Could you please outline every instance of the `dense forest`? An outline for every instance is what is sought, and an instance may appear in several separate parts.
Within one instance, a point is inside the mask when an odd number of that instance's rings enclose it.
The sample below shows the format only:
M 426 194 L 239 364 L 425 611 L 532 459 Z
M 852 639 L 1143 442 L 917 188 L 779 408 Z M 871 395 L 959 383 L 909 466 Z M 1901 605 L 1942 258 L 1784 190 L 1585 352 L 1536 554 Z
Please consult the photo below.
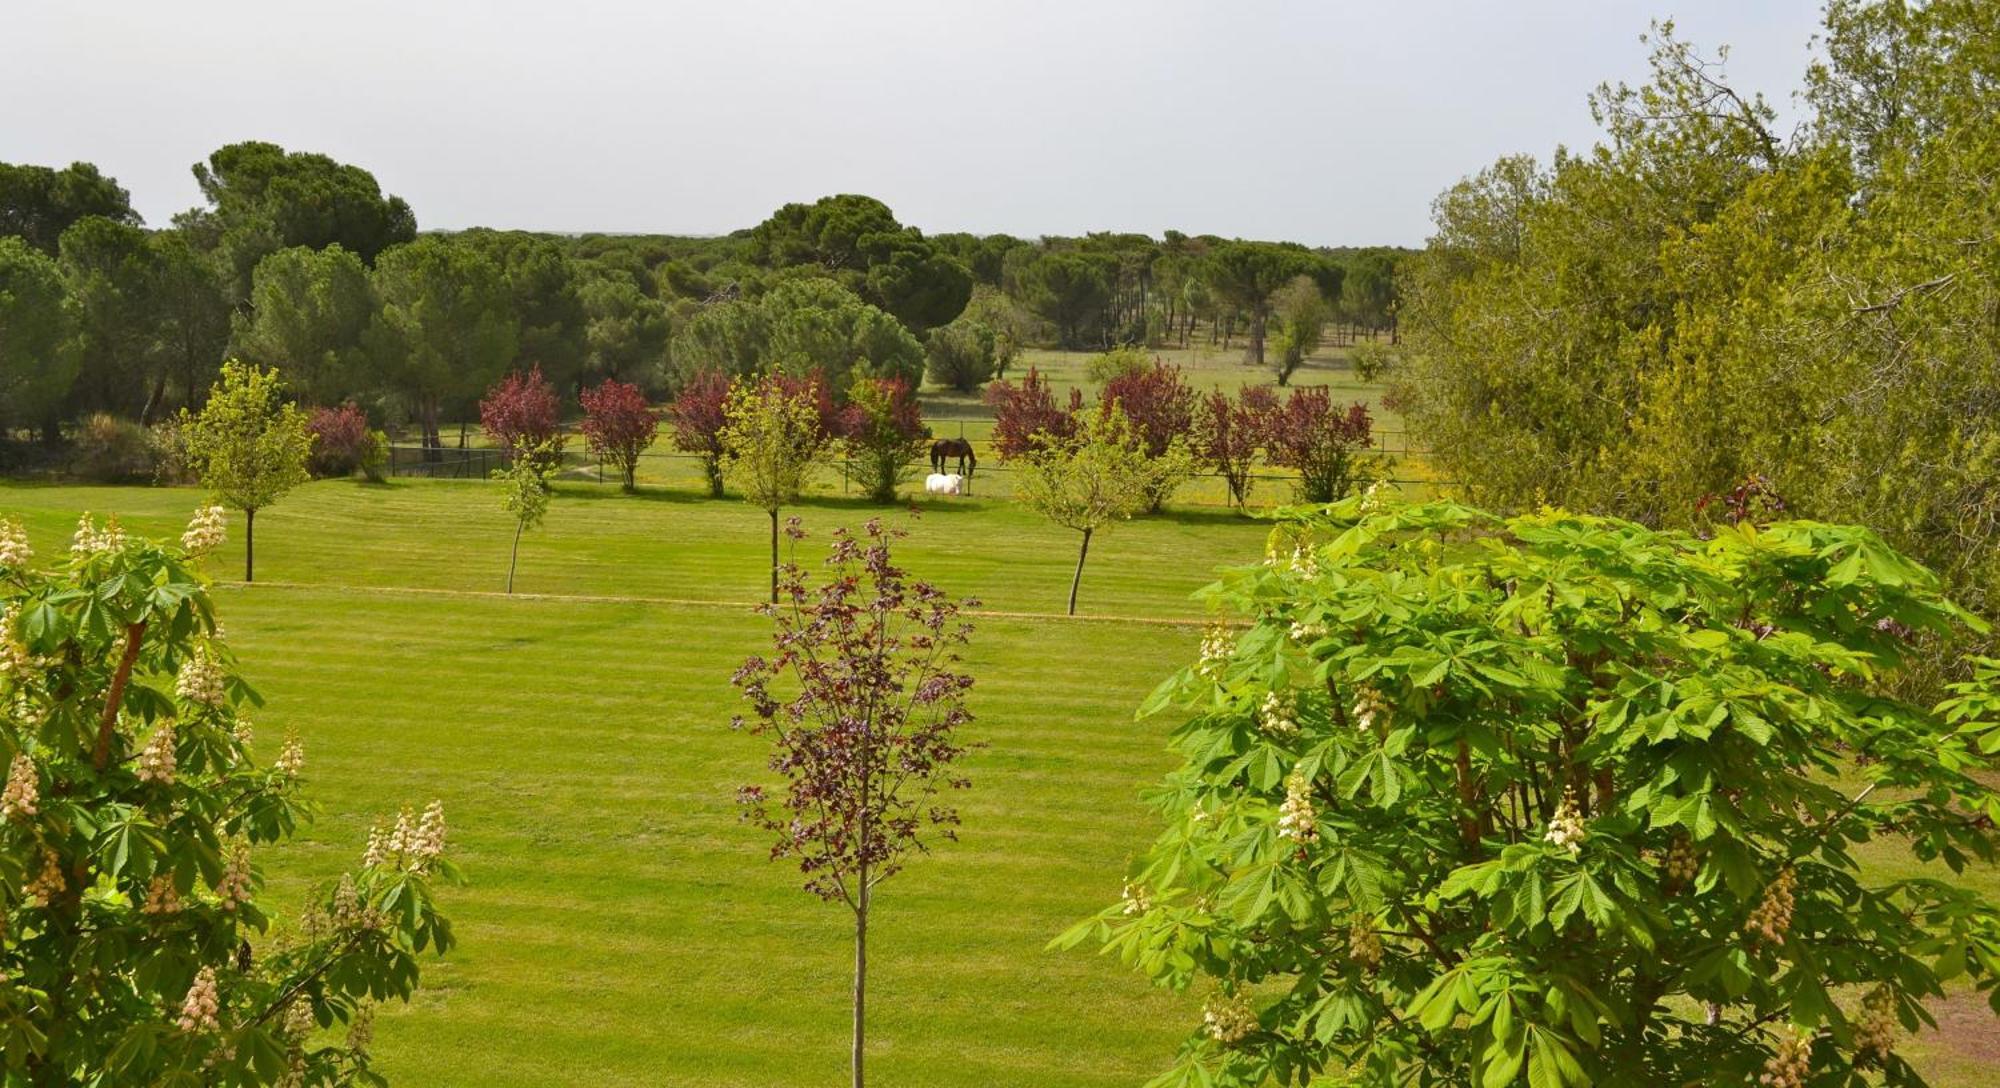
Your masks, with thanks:
M 572 399 L 590 383 L 617 377 L 664 396 L 699 372 L 820 371 L 838 391 L 855 375 L 890 376 L 971 390 L 1001 372 L 1022 346 L 1185 345 L 1204 338 L 1285 379 L 1322 336 L 1394 330 L 1396 250 L 1334 250 L 1170 232 L 1030 239 L 960 233 L 926 235 L 868 196 L 842 195 L 781 207 L 763 222 L 721 237 L 597 234 L 576 236 L 482 229 L 421 233 L 415 211 L 362 167 L 255 141 L 222 147 L 193 168 L 205 202 L 157 230 L 142 224 L 123 188 L 88 162 L 62 167 L 0 164 L 0 447 L 59 446 L 82 427 L 151 426 L 199 403 L 226 357 L 278 368 L 292 393 L 310 404 L 356 403 L 381 424 L 412 426 L 429 447 L 443 444 L 442 425 L 467 418 L 477 397 L 505 373 L 537 367 Z

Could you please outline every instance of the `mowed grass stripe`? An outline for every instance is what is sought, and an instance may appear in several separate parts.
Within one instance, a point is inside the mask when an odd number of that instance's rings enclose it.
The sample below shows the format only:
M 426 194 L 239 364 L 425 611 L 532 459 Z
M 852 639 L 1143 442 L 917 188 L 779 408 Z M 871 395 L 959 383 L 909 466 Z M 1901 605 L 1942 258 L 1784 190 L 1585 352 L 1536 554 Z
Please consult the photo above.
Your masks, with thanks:
M 287 727 L 307 737 L 312 793 L 326 807 L 299 844 L 265 860 L 286 902 L 357 854 L 370 820 L 400 804 L 444 798 L 470 885 L 447 892 L 463 941 L 413 1010 L 385 1015 L 378 1044 L 384 1067 L 398 1082 L 434 1085 L 823 1085 L 839 1077 L 844 1059 L 849 955 L 846 913 L 808 899 L 791 868 L 766 861 L 767 838 L 737 821 L 733 788 L 762 776 L 760 743 L 727 727 L 736 702 L 727 671 L 768 635 L 763 619 L 737 610 L 616 603 L 359 595 L 324 589 L 253 587 L 218 594 L 233 640 L 270 704 L 259 716 L 260 743 L 275 749 Z M 1113 1085 L 1141 1081 L 1168 1057 L 1193 1012 L 1102 957 L 1043 953 L 1048 937 L 1117 895 L 1117 873 L 1154 827 L 1135 794 L 1169 764 L 1160 723 L 1134 723 L 1131 711 L 1153 682 L 1192 651 L 1192 629 L 987 619 L 972 650 L 977 724 L 963 836 L 884 886 L 876 930 L 872 1060 L 883 1083 L 938 1085 Z
M 512 528 L 493 487 L 480 481 L 399 480 L 383 485 L 328 480 L 303 486 L 257 518 L 258 575 L 273 582 L 484 591 L 503 589 Z M 523 540 L 516 588 L 531 593 L 752 602 L 768 593 L 768 521 L 764 513 L 734 499 L 714 500 L 684 492 L 650 491 L 627 497 L 609 485 L 564 483 L 546 525 Z M 815 563 L 831 530 L 880 516 L 910 531 L 899 556 L 912 573 L 1001 612 L 1050 613 L 1064 609 L 1079 537 L 1009 502 L 982 498 L 926 502 L 919 517 L 908 510 L 822 497 L 793 508 L 814 535 L 798 556 Z M 1212 579 L 1214 569 L 1260 555 L 1269 525 L 1225 510 L 1178 508 L 1114 526 L 1094 538 L 1079 600 L 1083 613 L 1117 616 L 1199 618 L 1204 609 L 1189 596 Z M 37 548 L 46 553 L 66 548 L 78 511 L 116 512 L 129 528 L 156 535 L 177 535 L 202 495 L 195 489 L 66 487 L 0 484 L 0 515 L 22 516 Z M 209 562 L 217 578 L 237 579 L 242 569 L 243 518 L 231 512 L 229 545 Z

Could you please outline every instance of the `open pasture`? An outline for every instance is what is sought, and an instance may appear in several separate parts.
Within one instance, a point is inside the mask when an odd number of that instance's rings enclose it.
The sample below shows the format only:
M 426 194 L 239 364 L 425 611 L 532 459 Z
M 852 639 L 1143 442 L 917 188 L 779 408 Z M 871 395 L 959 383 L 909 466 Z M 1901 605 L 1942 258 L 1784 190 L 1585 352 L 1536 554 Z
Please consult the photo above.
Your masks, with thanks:
M 729 671 L 766 636 L 748 605 L 764 586 L 762 514 L 736 502 L 566 484 L 547 526 L 523 545 L 521 597 L 500 596 L 508 525 L 486 484 L 402 480 L 389 486 L 313 483 L 259 517 L 260 585 L 235 584 L 241 539 L 211 561 L 231 638 L 270 705 L 257 717 L 260 743 L 273 749 L 290 729 L 307 739 L 311 793 L 324 813 L 298 843 L 265 859 L 282 903 L 353 860 L 371 823 L 402 805 L 443 798 L 469 884 L 446 892 L 463 943 L 445 962 L 429 964 L 417 1004 L 385 1015 L 377 1048 L 396 1083 L 435 1085 L 822 1085 L 841 1076 L 846 1046 L 847 916 L 800 893 L 792 869 L 765 861 L 765 837 L 736 820 L 734 787 L 762 777 L 760 743 L 732 731 Z M 1119 873 L 1156 826 L 1137 796 L 1170 765 L 1161 722 L 1134 722 L 1131 711 L 1160 676 L 1193 654 L 1203 609 L 1188 597 L 1217 566 L 1257 556 L 1263 529 L 1237 514 L 1181 509 L 1106 533 L 1085 576 L 1083 621 L 1024 615 L 983 617 L 971 657 L 978 721 L 963 835 L 885 886 L 877 919 L 871 1052 L 882 1083 L 935 1086 L 1138 1085 L 1163 1066 L 1199 1011 L 1100 956 L 1043 952 L 1053 933 L 1117 896 Z M 915 573 L 1003 612 L 1047 614 L 1060 608 L 1074 541 L 1007 503 L 978 499 L 931 507 L 920 517 L 827 499 L 797 509 L 817 537 L 881 511 L 911 528 L 899 556 Z M 190 490 L 3 486 L 0 508 L 25 517 L 39 551 L 60 550 L 79 511 L 116 512 L 136 531 L 175 533 L 199 496 Z M 1982 1085 L 1980 1017 L 1951 1006 L 1961 1032 L 1921 1045 L 1924 1066 L 1955 1088 Z

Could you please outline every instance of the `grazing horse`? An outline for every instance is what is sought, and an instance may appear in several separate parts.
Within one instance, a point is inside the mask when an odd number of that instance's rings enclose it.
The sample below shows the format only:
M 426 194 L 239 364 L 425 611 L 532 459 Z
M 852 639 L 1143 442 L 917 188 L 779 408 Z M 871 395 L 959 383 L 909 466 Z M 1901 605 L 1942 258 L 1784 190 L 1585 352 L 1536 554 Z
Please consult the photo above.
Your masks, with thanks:
M 976 468 L 976 457 L 971 443 L 963 438 L 945 438 L 933 443 L 930 453 L 931 464 L 935 473 L 944 473 L 946 462 L 953 457 L 958 458 L 958 474 L 969 479 Z

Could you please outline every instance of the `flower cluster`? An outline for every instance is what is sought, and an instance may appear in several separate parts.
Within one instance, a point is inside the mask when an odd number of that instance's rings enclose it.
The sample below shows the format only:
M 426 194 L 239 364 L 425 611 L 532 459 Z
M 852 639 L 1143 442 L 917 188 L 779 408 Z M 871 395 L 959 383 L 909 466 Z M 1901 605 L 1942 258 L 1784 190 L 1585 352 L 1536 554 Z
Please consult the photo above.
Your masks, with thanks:
M 1691 842 L 1685 835 L 1675 835 L 1664 858 L 1664 870 L 1669 889 L 1678 889 L 1690 885 L 1699 874 L 1700 862 Z
M 1773 944 L 1782 945 L 1785 941 L 1794 911 L 1796 875 L 1792 867 L 1786 866 L 1766 889 L 1762 899 L 1746 923 L 1745 930 Z
M 1141 884 L 1126 881 L 1122 892 L 1123 913 L 1127 915 L 1136 915 L 1143 914 L 1151 909 L 1152 903 L 1148 890 Z
M 1371 972 L 1379 968 L 1383 955 L 1383 945 L 1375 928 L 1366 917 L 1357 915 L 1351 925 L 1348 936 L 1349 957 L 1366 970 Z
M 362 1004 L 356 1008 L 351 1021 L 347 1037 L 347 1045 L 350 1050 L 359 1055 L 365 1055 L 372 1044 L 374 1009 L 373 1004 Z
M 296 779 L 305 767 L 305 756 L 303 742 L 296 734 L 288 733 L 284 744 L 274 765 L 276 770 L 288 780 Z
M 1293 552 L 1287 564 L 1287 569 L 1293 574 L 1306 579 L 1316 578 L 1321 571 L 1316 551 L 1301 544 Z
M 1854 1042 L 1856 1065 L 1881 1066 L 1893 1051 L 1899 1034 L 1899 1027 L 1896 1015 L 1894 993 L 1885 985 L 1875 987 L 1864 999 L 1861 1018 L 1855 1029 Z
M 1363 684 L 1358 688 L 1351 712 L 1356 728 L 1363 732 L 1373 732 L 1378 719 L 1387 715 L 1388 707 L 1381 695 L 1373 686 Z
M 1200 644 L 1199 657 L 1196 667 L 1197 674 L 1209 679 L 1216 679 L 1220 677 L 1224 668 L 1234 652 L 1234 641 L 1230 629 L 1223 625 L 1214 625 L 1207 629 Z
M 1756 1083 L 1767 1088 L 1803 1088 L 1811 1074 L 1811 1052 L 1814 1038 L 1808 1033 L 1800 1033 L 1782 1041 L 1773 1055 L 1764 1065 Z
M 1258 712 L 1259 726 L 1266 734 L 1275 737 L 1289 737 L 1298 734 L 1298 725 L 1294 718 L 1295 709 L 1293 698 L 1282 696 L 1275 690 L 1266 693 Z
M 371 830 L 363 861 L 364 868 L 393 863 L 401 865 L 413 872 L 424 872 L 443 854 L 445 847 L 445 827 L 441 801 L 434 800 L 426 809 L 419 820 L 413 821 L 411 811 L 406 807 L 400 812 L 394 825 L 386 830 L 378 824 Z
M 1204 1028 L 1213 1039 L 1225 1045 L 1233 1044 L 1245 1038 L 1258 1028 L 1258 1020 L 1246 997 L 1236 993 L 1216 993 L 1205 1002 L 1203 1012 Z
M 221 505 L 210 504 L 198 508 L 181 538 L 182 547 L 191 555 L 203 555 L 221 546 L 226 538 L 226 511 Z
M 0 569 L 24 569 L 32 562 L 33 552 L 24 530 L 18 521 L 10 520 L 0 521 Z
M 149 916 L 158 917 L 170 916 L 178 913 L 182 908 L 180 897 L 170 874 L 162 873 L 153 878 L 149 884 L 146 898 L 140 908 L 142 913 Z
M 13 759 L 4 790 L 0 792 L 0 820 L 25 819 L 39 814 L 39 779 L 34 762 L 26 753 L 19 753 Z
M 215 887 L 222 911 L 233 912 L 241 905 L 249 902 L 254 894 L 250 861 L 250 848 L 247 842 L 239 840 L 233 845 L 222 875 Z
M 1290 624 L 1288 633 L 1291 640 L 1302 645 L 1309 645 L 1327 637 L 1330 633 L 1330 629 L 1326 624 L 1295 621 Z
M 204 647 L 197 647 L 180 668 L 176 681 L 176 694 L 192 703 L 213 708 L 222 706 L 226 699 L 225 678 L 220 666 Z
M 34 659 L 25 646 L 14 637 L 14 616 L 11 608 L 0 607 L 0 676 L 11 675 L 25 675 L 34 667 Z
M 91 515 L 86 512 L 81 517 L 70 548 L 72 556 L 80 558 L 119 550 L 126 544 L 126 536 L 115 517 L 108 520 L 102 528 L 98 527 Z
M 1567 850 L 1574 857 L 1580 855 L 1583 843 L 1588 833 L 1580 815 L 1573 793 L 1566 792 L 1550 820 L 1544 838 L 1548 843 Z
M 1319 837 L 1317 829 L 1317 815 L 1310 796 L 1311 783 L 1302 770 L 1295 768 L 1285 781 L 1286 796 L 1280 808 L 1278 831 L 1280 837 L 1305 845 L 1317 842 Z
M 157 728 L 142 751 L 137 764 L 136 773 L 140 781 L 162 785 L 171 785 L 174 781 L 177 767 L 176 752 L 176 734 L 172 722 L 166 722 Z
M 65 892 L 67 883 L 58 857 L 54 852 L 44 848 L 41 868 L 23 889 L 25 897 L 35 906 L 46 907 Z
M 204 966 L 200 971 L 186 994 L 177 1023 L 182 1031 L 190 1033 L 216 1031 L 219 1026 L 217 1015 L 220 1005 L 215 972 L 213 968 Z

